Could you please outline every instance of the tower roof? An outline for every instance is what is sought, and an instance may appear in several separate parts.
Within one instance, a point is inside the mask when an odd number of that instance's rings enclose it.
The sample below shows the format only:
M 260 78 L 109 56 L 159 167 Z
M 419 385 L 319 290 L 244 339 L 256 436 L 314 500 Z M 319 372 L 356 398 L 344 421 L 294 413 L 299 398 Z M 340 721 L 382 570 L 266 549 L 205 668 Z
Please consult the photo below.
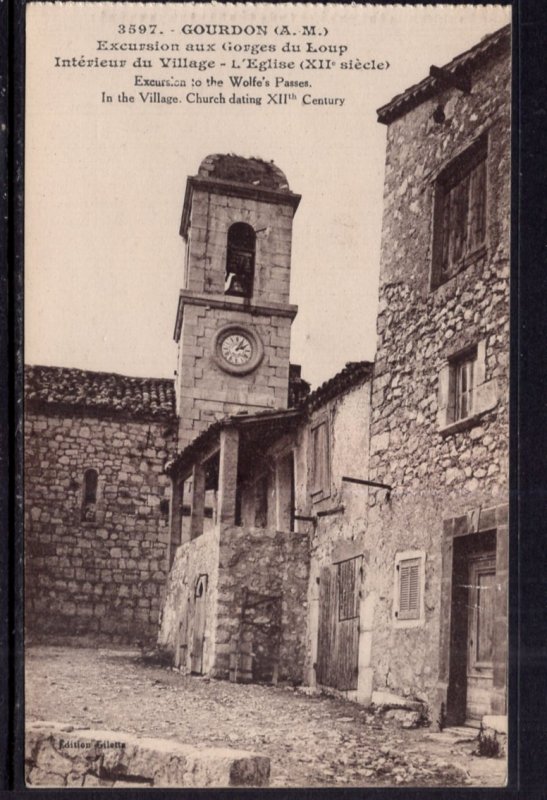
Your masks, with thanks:
M 186 240 L 190 219 L 190 210 L 194 190 L 204 190 L 210 193 L 223 194 L 271 203 L 291 206 L 294 214 L 302 196 L 291 191 L 286 176 L 273 162 L 254 157 L 248 158 L 233 154 L 212 154 L 203 159 L 195 176 L 188 176 L 181 222 L 180 234 Z
M 272 161 L 268 162 L 259 158 L 252 157 L 248 158 L 233 154 L 212 154 L 203 159 L 198 170 L 198 176 L 205 178 L 211 178 L 256 186 L 263 188 L 281 191 L 290 191 L 286 176 Z

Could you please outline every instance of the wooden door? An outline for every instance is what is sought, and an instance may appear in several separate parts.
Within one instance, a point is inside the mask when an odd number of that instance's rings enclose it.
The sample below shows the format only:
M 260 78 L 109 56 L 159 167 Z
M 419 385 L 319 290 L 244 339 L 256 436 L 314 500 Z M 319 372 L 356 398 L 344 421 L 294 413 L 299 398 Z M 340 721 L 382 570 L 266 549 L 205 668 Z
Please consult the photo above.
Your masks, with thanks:
M 344 691 L 357 690 L 358 672 L 359 616 L 362 556 L 360 556 L 340 563 L 322 568 L 320 575 L 319 618 L 317 670 L 317 683 Z
M 485 554 L 470 558 L 468 574 L 468 610 L 467 673 L 467 688 L 466 717 L 470 720 L 480 719 L 491 712 L 491 697 L 493 685 L 493 628 L 496 582 L 495 554 Z
M 199 577 L 196 585 L 194 601 L 194 614 L 193 641 L 191 657 L 191 672 L 198 674 L 203 674 L 203 657 L 205 630 L 206 612 L 207 575 L 203 575 Z

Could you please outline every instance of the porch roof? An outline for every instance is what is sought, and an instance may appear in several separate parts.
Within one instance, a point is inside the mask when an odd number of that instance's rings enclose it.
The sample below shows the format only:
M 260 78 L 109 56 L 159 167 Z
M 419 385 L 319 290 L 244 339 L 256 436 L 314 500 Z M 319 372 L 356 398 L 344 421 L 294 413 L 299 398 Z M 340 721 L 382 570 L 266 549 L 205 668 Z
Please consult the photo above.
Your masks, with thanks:
M 221 431 L 226 428 L 236 428 L 242 433 L 243 443 L 246 447 L 256 445 L 259 441 L 262 447 L 266 446 L 281 435 L 293 429 L 294 425 L 304 414 L 303 409 L 270 409 L 252 414 L 242 412 L 227 416 L 213 423 L 193 440 L 189 445 L 166 464 L 165 470 L 168 475 L 172 475 L 188 469 L 201 460 L 206 454 L 215 450 L 215 446 L 219 443 Z

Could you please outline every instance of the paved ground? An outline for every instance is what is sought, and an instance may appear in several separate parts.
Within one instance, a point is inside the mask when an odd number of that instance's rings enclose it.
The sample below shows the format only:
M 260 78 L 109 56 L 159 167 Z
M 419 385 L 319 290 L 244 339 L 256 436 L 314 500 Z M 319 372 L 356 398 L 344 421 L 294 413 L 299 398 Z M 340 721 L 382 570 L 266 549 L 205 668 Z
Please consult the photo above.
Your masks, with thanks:
M 26 713 L 29 720 L 56 720 L 84 727 L 98 727 L 178 740 L 184 743 L 233 747 L 257 751 L 272 758 L 271 786 L 413 786 L 504 785 L 505 766 L 504 760 L 479 758 L 469 755 L 474 746 L 472 742 L 459 743 L 458 736 L 432 736 L 427 729 L 401 730 L 394 722 L 383 719 L 355 704 L 321 696 L 310 696 L 288 687 L 246 686 L 181 675 L 178 671 L 143 664 L 135 652 L 52 647 L 30 647 L 26 656 Z

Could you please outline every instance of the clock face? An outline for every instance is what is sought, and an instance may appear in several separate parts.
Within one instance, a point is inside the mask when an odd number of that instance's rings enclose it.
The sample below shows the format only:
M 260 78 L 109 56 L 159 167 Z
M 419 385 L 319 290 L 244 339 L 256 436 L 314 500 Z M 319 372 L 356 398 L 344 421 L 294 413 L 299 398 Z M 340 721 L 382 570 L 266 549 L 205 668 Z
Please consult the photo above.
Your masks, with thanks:
M 224 359 L 230 364 L 236 366 L 242 366 L 250 362 L 253 354 L 253 347 L 251 341 L 244 335 L 238 332 L 228 333 L 222 341 L 220 351 Z
M 234 375 L 243 376 L 255 370 L 261 362 L 264 354 L 264 348 L 261 338 L 254 329 L 245 325 L 234 323 L 230 323 L 217 330 L 213 336 L 212 345 L 212 358 L 221 369 Z

